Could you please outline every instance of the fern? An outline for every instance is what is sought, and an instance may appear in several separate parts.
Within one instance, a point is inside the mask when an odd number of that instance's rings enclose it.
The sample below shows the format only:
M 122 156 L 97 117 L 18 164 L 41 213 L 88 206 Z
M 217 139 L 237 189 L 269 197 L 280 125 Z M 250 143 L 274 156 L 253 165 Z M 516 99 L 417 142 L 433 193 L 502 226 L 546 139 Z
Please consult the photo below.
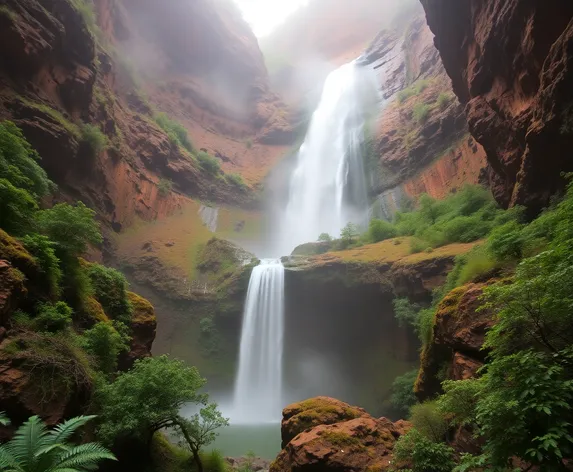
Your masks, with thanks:
M 7 443 L 0 446 L 0 470 L 4 472 L 83 472 L 87 470 L 96 470 L 98 462 L 105 460 L 116 460 L 115 456 L 109 451 L 98 443 L 90 443 L 77 446 L 65 443 L 69 438 L 81 427 L 94 418 L 94 416 L 81 416 L 69 420 L 49 431 L 45 424 L 35 415 L 27 420 L 16 432 L 13 439 Z

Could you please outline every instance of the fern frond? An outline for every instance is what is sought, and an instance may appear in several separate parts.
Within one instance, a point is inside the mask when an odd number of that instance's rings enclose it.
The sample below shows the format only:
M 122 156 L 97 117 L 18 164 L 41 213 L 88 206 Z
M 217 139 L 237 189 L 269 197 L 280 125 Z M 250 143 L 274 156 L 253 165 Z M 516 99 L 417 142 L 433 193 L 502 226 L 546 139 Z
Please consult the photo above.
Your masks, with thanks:
M 1 412 L 0 413 L 0 425 L 5 426 L 9 426 L 11 422 L 4 411 L 3 411 Z
M 22 470 L 16 460 L 6 446 L 4 445 L 0 447 L 0 470 L 8 472 L 21 472 Z
M 55 427 L 50 433 L 54 442 L 58 443 L 62 443 L 66 441 L 69 437 L 73 435 L 76 430 L 84 425 L 88 422 L 95 418 L 95 416 L 80 416 L 69 420 Z
M 107 449 L 96 443 L 89 443 L 74 447 L 69 451 L 61 455 L 57 463 L 48 472 L 61 472 L 61 469 L 80 469 L 94 464 L 99 461 L 107 459 L 110 460 L 117 460 L 115 456 Z
M 46 446 L 49 442 L 47 429 L 45 425 L 38 416 L 33 416 L 26 421 L 23 425 L 18 428 L 13 438 L 7 446 L 8 450 L 20 465 L 25 469 L 34 464 L 36 459 L 35 454 L 37 450 Z

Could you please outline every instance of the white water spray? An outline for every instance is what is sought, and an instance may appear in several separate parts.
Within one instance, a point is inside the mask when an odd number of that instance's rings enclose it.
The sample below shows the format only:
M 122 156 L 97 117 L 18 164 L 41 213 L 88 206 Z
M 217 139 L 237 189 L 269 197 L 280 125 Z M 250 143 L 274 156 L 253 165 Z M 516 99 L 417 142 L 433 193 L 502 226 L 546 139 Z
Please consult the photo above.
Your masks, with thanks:
M 363 161 L 364 131 L 369 109 L 377 105 L 378 99 L 373 71 L 354 62 L 345 65 L 332 72 L 326 80 L 319 105 L 314 114 L 305 140 L 299 151 L 297 166 L 291 178 L 289 199 L 283 219 L 279 238 L 280 253 L 286 255 L 300 244 L 315 241 L 321 233 L 327 233 L 334 237 L 338 237 L 342 228 L 349 222 L 362 226 L 366 225 L 368 218 L 368 205 L 367 188 Z
M 284 321 L 284 268 L 280 260 L 267 259 L 261 261 L 260 265 L 254 268 L 250 280 L 245 307 L 240 345 L 239 369 L 236 381 L 232 420 L 236 423 L 263 423 L 279 421 L 282 408 L 282 368 Z

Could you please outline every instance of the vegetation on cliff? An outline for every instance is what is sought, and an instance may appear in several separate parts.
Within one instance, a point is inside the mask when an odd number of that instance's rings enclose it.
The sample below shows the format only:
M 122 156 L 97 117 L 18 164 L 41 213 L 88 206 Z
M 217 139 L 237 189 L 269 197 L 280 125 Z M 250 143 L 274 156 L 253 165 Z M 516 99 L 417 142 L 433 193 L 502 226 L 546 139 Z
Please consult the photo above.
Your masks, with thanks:
M 453 470 L 452 459 L 457 460 L 456 471 L 490 470 L 495 471 L 510 470 L 520 464 L 549 471 L 565 470 L 564 461 L 573 455 L 572 422 L 573 378 L 571 372 L 573 339 L 570 335 L 573 329 L 572 306 L 573 294 L 570 282 L 573 276 L 573 184 L 570 184 L 565 197 L 542 213 L 539 218 L 528 224 L 511 221 L 493 230 L 484 246 L 483 253 L 493 260 L 498 278 L 484 288 L 479 310 L 493 314 L 493 327 L 487 332 L 483 346 L 487 359 L 476 377 L 444 382 L 443 393 L 435 403 L 420 405 L 434 409 L 434 415 L 428 422 L 434 431 L 437 423 L 445 421 L 453 428 L 464 428 L 476 436 L 477 449 L 460 456 L 451 449 L 447 456 L 432 455 L 434 462 L 423 470 Z M 451 436 L 443 433 L 433 438 L 416 420 L 416 407 L 411 411 L 416 433 L 423 435 L 426 439 L 407 443 L 405 438 L 399 441 L 397 448 L 406 459 L 415 465 L 414 470 L 424 464 L 427 439 L 443 449 Z M 431 336 L 436 329 L 434 323 L 457 316 L 460 300 L 467 289 L 463 287 L 450 291 L 457 284 L 459 271 L 453 270 L 447 288 L 441 291 L 437 308 L 431 310 Z M 418 317 L 404 301 L 397 303 L 404 319 L 419 323 L 426 315 Z M 432 336 L 422 352 L 422 369 L 426 368 L 424 357 L 435 355 Z M 461 266 L 469 264 L 470 256 L 458 261 Z M 403 406 L 408 407 L 412 399 L 405 396 Z

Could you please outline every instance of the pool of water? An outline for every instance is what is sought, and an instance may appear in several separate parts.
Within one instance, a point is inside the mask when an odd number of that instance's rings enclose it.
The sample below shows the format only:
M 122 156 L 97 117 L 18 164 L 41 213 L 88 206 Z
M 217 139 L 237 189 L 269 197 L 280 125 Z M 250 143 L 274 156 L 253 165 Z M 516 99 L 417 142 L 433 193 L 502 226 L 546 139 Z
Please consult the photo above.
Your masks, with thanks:
M 281 449 L 281 444 L 280 423 L 274 424 L 250 425 L 231 425 L 220 430 L 219 438 L 208 448 L 217 449 L 226 457 L 240 457 L 251 451 L 258 457 L 270 460 L 275 459 Z

